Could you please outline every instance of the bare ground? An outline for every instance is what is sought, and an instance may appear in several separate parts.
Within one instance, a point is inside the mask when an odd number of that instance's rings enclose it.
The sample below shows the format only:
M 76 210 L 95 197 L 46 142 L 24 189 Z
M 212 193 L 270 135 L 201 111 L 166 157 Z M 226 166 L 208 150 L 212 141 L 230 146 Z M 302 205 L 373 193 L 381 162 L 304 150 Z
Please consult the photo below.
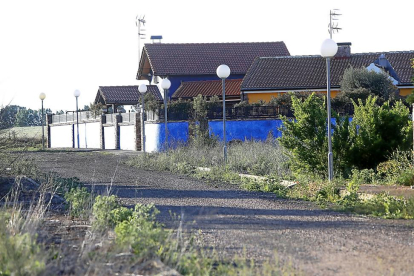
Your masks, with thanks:
M 201 230 L 206 246 L 214 246 L 222 256 L 232 256 L 236 253 L 241 255 L 245 248 L 247 257 L 260 261 L 269 258 L 276 252 L 283 261 L 291 261 L 294 267 L 299 268 L 307 275 L 414 275 L 412 260 L 414 252 L 414 221 L 388 220 L 358 216 L 323 210 L 309 202 L 280 199 L 271 194 L 247 192 L 241 190 L 235 186 L 223 183 L 211 183 L 165 172 L 138 170 L 122 163 L 128 158 L 128 154 L 104 154 L 100 152 L 49 152 L 27 153 L 36 159 L 39 167 L 45 171 L 53 171 L 64 177 L 78 177 L 85 184 L 101 194 L 111 188 L 112 193 L 118 195 L 126 206 L 131 206 L 137 203 L 149 203 L 154 202 L 161 213 L 158 218 L 169 227 L 177 227 L 178 220 L 171 218 L 170 211 L 181 216 L 187 228 Z

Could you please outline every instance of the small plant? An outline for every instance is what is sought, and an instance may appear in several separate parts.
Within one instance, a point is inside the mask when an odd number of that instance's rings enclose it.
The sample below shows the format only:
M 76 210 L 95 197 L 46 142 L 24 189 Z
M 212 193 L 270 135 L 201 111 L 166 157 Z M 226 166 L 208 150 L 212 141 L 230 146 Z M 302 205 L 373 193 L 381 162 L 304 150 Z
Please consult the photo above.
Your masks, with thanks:
M 364 169 L 360 170 L 354 169 L 352 171 L 351 182 L 358 184 L 368 184 L 377 182 L 379 179 L 378 175 L 377 175 L 373 169 Z
M 27 233 L 20 232 L 16 233 L 10 231 L 6 226 L 9 222 L 11 215 L 3 211 L 0 214 L 0 275 L 38 275 L 44 270 L 45 266 L 44 260 L 42 259 L 41 248 L 36 242 L 36 237 L 33 237 Z
M 162 253 L 168 233 L 167 231 L 163 230 L 155 220 L 156 216 L 159 212 L 153 204 L 145 205 L 137 204 L 134 210 L 128 218 L 118 223 L 115 228 L 116 238 L 116 243 L 122 246 L 130 246 L 135 254 L 144 258 L 154 257 L 154 253 L 159 255 Z
M 397 176 L 396 181 L 396 183 L 401 185 L 408 186 L 413 186 L 414 184 L 414 169 L 410 168 L 411 169 L 407 169 Z
M 95 203 L 93 205 L 92 211 L 94 219 L 92 227 L 97 230 L 104 230 L 109 227 L 113 227 L 116 223 L 114 214 L 113 210 L 119 208 L 120 206 L 117 200 L 116 196 L 112 195 L 113 196 L 102 196 L 98 195 L 95 199 Z M 119 215 L 116 217 L 120 217 Z
M 69 209 L 70 215 L 75 217 L 84 218 L 82 219 L 88 218 L 91 204 L 91 195 L 85 187 L 79 188 L 81 187 L 76 187 L 78 188 L 72 188 L 69 192 L 65 193 L 65 198 L 66 200 L 69 204 Z

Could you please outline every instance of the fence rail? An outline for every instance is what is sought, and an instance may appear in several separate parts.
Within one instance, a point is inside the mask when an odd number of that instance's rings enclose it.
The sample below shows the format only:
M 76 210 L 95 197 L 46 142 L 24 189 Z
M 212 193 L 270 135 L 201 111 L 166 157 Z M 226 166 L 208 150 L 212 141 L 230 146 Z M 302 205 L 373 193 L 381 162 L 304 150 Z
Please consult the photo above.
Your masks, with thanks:
M 283 106 L 248 106 L 244 107 L 240 107 L 226 108 L 226 119 L 254 119 L 279 118 L 282 116 L 290 117 L 294 117 L 294 113 L 291 108 Z M 168 120 L 172 121 L 177 120 L 188 120 L 192 118 L 191 112 L 176 112 L 173 110 L 168 110 Z M 354 114 L 354 110 L 353 105 L 345 105 L 340 107 L 334 107 L 333 111 L 337 112 L 340 116 L 344 116 L 348 115 L 351 116 Z M 222 107 L 216 107 L 218 108 L 211 109 L 207 111 L 207 118 L 210 120 L 219 119 L 223 119 L 223 112 Z M 160 120 L 164 120 L 164 111 L 158 109 L 157 116 Z
M 64 114 L 55 115 L 54 113 L 52 116 L 52 123 L 57 123 L 74 122 L 77 120 L 77 116 L 76 111 L 69 111 Z M 83 121 L 99 119 L 99 115 L 94 114 L 93 112 L 87 111 L 80 111 L 82 112 L 78 112 L 78 117 L 79 121 Z
M 294 114 L 291 108 L 283 106 L 247 106 L 241 107 L 226 108 L 226 119 L 253 119 L 280 118 L 281 116 L 294 117 Z M 193 118 L 192 109 L 188 111 L 169 109 L 168 112 L 168 121 L 185 121 Z M 76 122 L 76 110 L 59 115 L 52 115 L 52 123 Z M 207 118 L 210 120 L 219 119 L 223 119 L 223 113 L 222 106 L 207 110 Z M 354 113 L 353 105 L 346 105 L 339 107 L 333 107 L 333 110 L 341 116 L 350 115 L 351 117 Z M 151 111 L 146 114 L 148 120 L 164 120 L 164 109 L 159 109 L 154 112 Z M 89 111 L 83 111 L 78 113 L 79 121 L 93 120 L 98 119 L 100 115 L 96 115 Z M 121 113 L 122 122 L 134 122 L 139 113 L 133 112 L 126 113 Z M 116 114 L 105 114 L 106 123 L 110 124 L 114 123 Z

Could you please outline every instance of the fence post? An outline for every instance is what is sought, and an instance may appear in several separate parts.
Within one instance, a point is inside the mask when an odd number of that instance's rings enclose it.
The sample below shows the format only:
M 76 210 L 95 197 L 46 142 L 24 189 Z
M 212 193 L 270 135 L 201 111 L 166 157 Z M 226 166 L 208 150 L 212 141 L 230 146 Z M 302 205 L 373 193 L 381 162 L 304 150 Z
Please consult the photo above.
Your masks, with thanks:
M 105 149 L 105 141 L 104 126 L 103 126 L 106 122 L 106 118 L 105 114 L 101 114 L 100 119 L 100 147 L 101 149 Z
M 51 148 L 51 130 L 50 132 L 51 128 L 50 125 L 52 122 L 52 116 L 54 115 L 50 114 L 48 114 L 46 115 L 47 133 L 47 148 Z
M 115 117 L 114 128 L 115 126 L 115 149 L 119 150 L 120 148 L 120 128 L 119 123 L 123 122 L 122 121 L 122 117 L 121 114 L 117 114 Z
M 135 116 L 134 122 L 135 140 L 135 150 L 137 151 L 141 151 L 142 149 L 142 143 L 141 120 L 141 116 L 138 116 L 138 114 L 136 111 Z

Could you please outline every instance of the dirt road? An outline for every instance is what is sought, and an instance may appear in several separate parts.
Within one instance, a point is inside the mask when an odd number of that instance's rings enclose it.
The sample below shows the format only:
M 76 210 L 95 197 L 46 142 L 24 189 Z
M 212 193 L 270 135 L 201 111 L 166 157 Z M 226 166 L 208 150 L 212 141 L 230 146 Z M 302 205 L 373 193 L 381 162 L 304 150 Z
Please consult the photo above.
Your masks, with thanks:
M 282 260 L 291 260 L 294 267 L 299 268 L 307 275 L 414 275 L 414 268 L 412 260 L 414 253 L 414 221 L 388 220 L 351 215 L 322 210 L 313 204 L 308 202 L 280 199 L 271 194 L 245 192 L 232 185 L 221 183 L 210 183 L 165 172 L 139 170 L 122 164 L 129 156 L 97 153 L 54 152 L 28 153 L 35 158 L 39 166 L 46 171 L 54 171 L 65 177 L 78 177 L 85 184 L 100 192 L 111 189 L 112 193 L 118 195 L 126 206 L 131 206 L 137 203 L 149 203 L 154 202 L 160 211 L 159 220 L 169 227 L 176 227 L 177 221 L 172 220 L 169 211 L 183 216 L 184 225 L 189 228 L 201 229 L 206 244 L 214 247 L 223 255 L 241 254 L 246 249 L 247 257 L 262 260 L 271 256 L 276 251 Z

